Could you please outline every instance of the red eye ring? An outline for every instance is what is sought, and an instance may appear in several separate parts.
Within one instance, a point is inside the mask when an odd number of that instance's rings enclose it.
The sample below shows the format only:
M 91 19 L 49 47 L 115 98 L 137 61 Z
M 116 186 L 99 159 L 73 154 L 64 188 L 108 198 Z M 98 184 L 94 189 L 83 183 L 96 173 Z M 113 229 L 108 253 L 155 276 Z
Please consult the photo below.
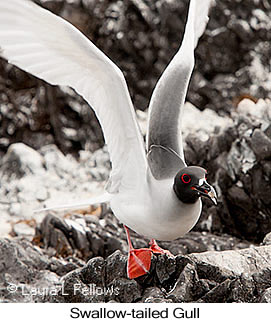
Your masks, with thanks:
M 191 182 L 191 178 L 190 175 L 187 174 L 183 174 L 181 177 L 182 182 L 186 184 L 187 184 Z

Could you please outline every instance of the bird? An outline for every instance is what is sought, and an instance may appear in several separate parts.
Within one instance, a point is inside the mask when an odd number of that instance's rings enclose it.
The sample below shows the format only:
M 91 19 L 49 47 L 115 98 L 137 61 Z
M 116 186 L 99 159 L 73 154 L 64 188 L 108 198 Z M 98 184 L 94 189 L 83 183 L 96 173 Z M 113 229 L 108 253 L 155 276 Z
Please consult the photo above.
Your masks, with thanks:
M 115 64 L 82 33 L 69 22 L 29 0 L 0 0 L 0 53 L 2 57 L 23 70 L 53 85 L 69 86 L 85 99 L 96 114 L 101 126 L 110 157 L 112 169 L 103 195 L 83 203 L 109 202 L 114 214 L 125 228 L 128 244 L 127 277 L 133 279 L 149 273 L 152 254 L 164 254 L 170 257 L 174 255 L 159 246 L 156 240 L 172 241 L 184 235 L 192 229 L 200 217 L 202 206 L 201 197 L 206 197 L 217 205 L 217 197 L 214 187 L 207 182 L 207 170 L 198 166 L 187 166 L 184 155 L 181 131 L 181 122 L 185 99 L 192 72 L 195 64 L 194 50 L 208 23 L 208 16 L 213 0 L 190 0 L 187 19 L 182 42 L 176 53 L 160 77 L 153 91 L 149 105 L 147 134 L 145 143 L 137 122 L 135 111 L 123 73 Z M 130 229 L 150 240 L 149 248 L 134 249 L 130 235 Z

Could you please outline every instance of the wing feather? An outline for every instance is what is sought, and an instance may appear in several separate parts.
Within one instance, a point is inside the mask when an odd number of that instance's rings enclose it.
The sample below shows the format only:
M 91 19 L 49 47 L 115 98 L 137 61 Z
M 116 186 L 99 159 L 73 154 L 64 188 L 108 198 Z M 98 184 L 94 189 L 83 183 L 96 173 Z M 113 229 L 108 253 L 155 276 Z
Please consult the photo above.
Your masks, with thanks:
M 76 28 L 63 19 L 27 0 L 0 0 L 0 46 L 2 51 L 1 55 L 11 63 L 28 72 L 54 85 L 70 86 L 84 98 L 94 110 L 101 124 L 110 155 L 114 177 L 110 180 L 115 193 L 121 186 L 139 179 L 145 172 L 147 165 L 143 141 L 136 119 L 135 113 L 123 74 L 116 65 Z M 136 167 L 130 168 L 130 160 L 137 160 Z
M 149 108 L 149 116 L 147 138 L 147 142 L 148 160 L 150 168 L 154 177 L 159 180 L 174 177 L 178 171 L 186 165 L 185 163 L 183 150 L 181 130 L 181 121 L 182 111 L 190 79 L 194 66 L 194 49 L 197 44 L 199 38 L 204 31 L 208 20 L 208 13 L 212 0 L 191 0 L 188 13 L 188 17 L 183 38 L 182 45 L 162 75 L 157 84 L 152 95 Z

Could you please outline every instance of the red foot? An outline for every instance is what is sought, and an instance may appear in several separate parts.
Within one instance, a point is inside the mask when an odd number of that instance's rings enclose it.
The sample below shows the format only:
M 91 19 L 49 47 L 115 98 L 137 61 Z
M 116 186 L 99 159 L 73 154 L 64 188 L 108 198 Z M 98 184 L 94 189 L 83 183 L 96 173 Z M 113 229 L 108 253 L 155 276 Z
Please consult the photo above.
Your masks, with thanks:
M 151 257 L 152 251 L 148 248 L 143 248 L 139 249 L 131 249 L 129 252 L 128 261 L 127 272 L 128 278 L 133 279 L 148 273 L 151 265 Z
M 170 257 L 174 257 L 174 255 L 168 250 L 163 249 L 160 247 L 158 245 L 154 239 L 152 239 L 150 243 L 150 249 L 153 253 L 164 254 L 168 255 Z

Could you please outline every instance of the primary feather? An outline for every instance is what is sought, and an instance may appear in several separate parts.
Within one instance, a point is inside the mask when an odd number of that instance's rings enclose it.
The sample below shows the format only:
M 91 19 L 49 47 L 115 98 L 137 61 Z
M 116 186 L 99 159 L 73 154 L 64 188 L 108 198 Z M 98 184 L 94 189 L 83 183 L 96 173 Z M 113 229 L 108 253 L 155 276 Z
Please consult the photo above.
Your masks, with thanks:
M 108 148 L 112 165 L 112 171 L 108 189 L 111 193 L 117 193 L 121 188 L 131 184 L 135 185 L 144 175 L 147 166 L 143 140 L 136 119 L 135 113 L 124 77 L 119 68 L 89 40 L 85 36 L 69 23 L 63 19 L 27 0 L 0 0 L 0 46 L 1 54 L 11 63 L 53 85 L 63 85 L 72 87 L 77 92 L 89 103 L 94 110 L 100 122 Z
M 189 8 L 188 17 L 183 40 L 180 48 L 160 78 L 155 88 L 150 102 L 147 140 L 148 160 L 153 176 L 158 180 L 170 178 L 174 177 L 179 170 L 186 166 L 184 158 L 181 130 L 181 121 L 182 111 L 189 83 L 194 66 L 194 49 L 208 22 L 208 12 L 213 0 L 191 0 Z

